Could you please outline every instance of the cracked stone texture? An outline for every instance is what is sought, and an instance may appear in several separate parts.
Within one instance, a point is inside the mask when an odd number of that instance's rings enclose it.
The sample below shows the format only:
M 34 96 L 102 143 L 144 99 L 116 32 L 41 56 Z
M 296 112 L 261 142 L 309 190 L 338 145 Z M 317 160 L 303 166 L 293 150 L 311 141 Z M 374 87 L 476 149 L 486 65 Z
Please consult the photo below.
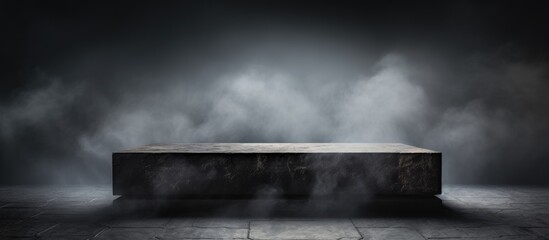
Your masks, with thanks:
M 390 194 L 416 194 L 433 195 L 441 192 L 441 153 L 408 145 L 392 143 L 383 144 L 329 143 L 265 143 L 261 144 L 249 143 L 203 143 L 197 144 L 152 145 L 113 153 L 113 186 L 115 195 L 178 195 L 193 196 L 220 195 L 224 196 L 291 195 L 330 195 L 339 194 L 366 195 L 375 193 Z
M 301 199 L 247 199 L 161 201 L 146 199 L 135 199 L 111 196 L 111 187 L 96 186 L 76 187 L 39 187 L 5 186 L 0 188 L 0 239 L 193 239 L 481 239 L 549 239 L 549 188 L 474 186 L 444 186 L 442 195 L 436 196 L 442 203 L 442 207 L 423 208 L 411 207 L 403 208 L 400 203 L 383 209 L 369 208 L 370 199 L 339 198 Z

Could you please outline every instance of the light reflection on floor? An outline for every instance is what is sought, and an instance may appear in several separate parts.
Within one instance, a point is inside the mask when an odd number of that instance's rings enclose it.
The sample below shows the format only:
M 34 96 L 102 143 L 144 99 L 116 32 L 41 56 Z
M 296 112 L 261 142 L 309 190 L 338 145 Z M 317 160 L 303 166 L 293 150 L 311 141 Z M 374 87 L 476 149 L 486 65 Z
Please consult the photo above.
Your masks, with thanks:
M 488 239 L 549 239 L 549 188 L 480 186 L 444 186 L 443 193 L 436 199 L 373 200 L 368 198 L 360 199 L 275 199 L 247 200 L 242 199 L 224 200 L 180 200 L 158 201 L 129 199 L 112 196 L 110 187 L 37 187 L 5 186 L 0 188 L 0 238 L 79 239 L 301 239 L 449 239 L 467 238 Z

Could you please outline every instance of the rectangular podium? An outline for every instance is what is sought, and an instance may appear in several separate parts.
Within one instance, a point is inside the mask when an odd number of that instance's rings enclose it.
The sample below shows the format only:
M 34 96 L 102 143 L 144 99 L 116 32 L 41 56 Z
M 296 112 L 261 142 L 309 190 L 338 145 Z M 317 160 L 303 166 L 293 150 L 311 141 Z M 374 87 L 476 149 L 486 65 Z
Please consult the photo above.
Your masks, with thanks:
M 188 144 L 150 145 L 112 153 L 113 175 L 113 195 L 153 197 L 157 196 L 190 197 L 278 197 L 324 195 L 433 195 L 441 193 L 441 153 L 434 151 L 396 143 L 194 143 Z

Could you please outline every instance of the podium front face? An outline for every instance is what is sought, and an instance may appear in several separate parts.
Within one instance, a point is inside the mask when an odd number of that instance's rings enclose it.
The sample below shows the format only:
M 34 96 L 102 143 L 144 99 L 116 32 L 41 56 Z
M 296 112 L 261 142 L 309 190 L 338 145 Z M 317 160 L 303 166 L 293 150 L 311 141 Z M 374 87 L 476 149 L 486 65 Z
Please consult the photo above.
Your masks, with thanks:
M 150 145 L 113 153 L 113 195 L 138 196 L 216 197 L 251 197 L 268 196 L 272 197 L 332 195 L 433 195 L 441 193 L 441 153 L 434 151 L 396 143 L 204 143 L 190 144 Z

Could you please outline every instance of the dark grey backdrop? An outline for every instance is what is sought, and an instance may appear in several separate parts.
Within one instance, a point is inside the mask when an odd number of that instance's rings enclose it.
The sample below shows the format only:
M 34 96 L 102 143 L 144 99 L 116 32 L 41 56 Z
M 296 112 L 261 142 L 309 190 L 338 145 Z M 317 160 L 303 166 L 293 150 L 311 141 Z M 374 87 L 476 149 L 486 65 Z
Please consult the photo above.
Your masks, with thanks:
M 409 1 L 362 4 L 354 3 L 312 3 L 288 1 L 216 2 L 205 1 L 170 4 L 98 1 L 2 1 L 0 5 L 0 67 L 0 183 L 110 183 L 110 153 L 115 150 L 149 143 L 194 142 L 400 142 L 443 151 L 444 183 L 549 184 L 548 169 L 549 102 L 546 96 L 549 87 L 549 59 L 548 8 L 540 1 L 518 1 L 513 3 L 465 1 L 438 3 Z

